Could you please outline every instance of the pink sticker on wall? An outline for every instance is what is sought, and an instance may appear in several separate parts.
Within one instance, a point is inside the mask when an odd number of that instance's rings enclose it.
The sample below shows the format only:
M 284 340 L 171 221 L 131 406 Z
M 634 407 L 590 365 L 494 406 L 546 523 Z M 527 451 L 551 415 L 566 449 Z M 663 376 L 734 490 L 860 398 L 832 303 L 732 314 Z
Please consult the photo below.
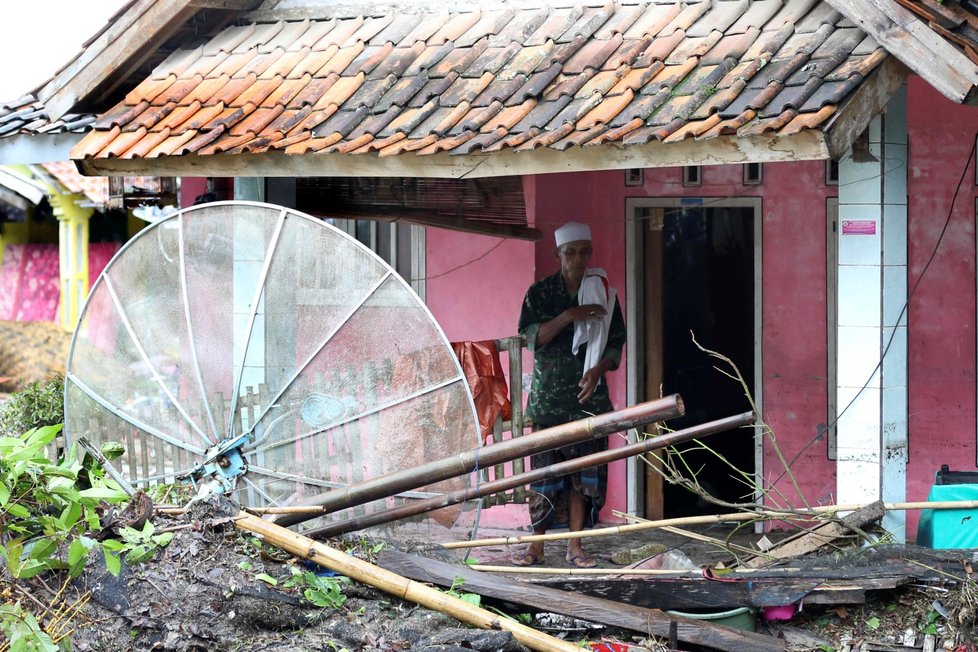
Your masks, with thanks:
M 842 220 L 842 235 L 876 235 L 876 220 Z

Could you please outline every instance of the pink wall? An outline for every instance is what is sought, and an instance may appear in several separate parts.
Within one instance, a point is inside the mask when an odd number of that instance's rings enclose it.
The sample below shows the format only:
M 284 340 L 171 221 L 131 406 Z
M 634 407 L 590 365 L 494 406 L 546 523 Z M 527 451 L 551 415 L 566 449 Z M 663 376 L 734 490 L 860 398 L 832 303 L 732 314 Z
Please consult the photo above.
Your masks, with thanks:
M 960 179 L 964 178 L 939 249 L 911 299 L 909 317 L 909 421 L 910 445 L 907 481 L 907 500 L 925 500 L 940 464 L 948 464 L 953 470 L 976 471 L 975 230 L 976 193 L 973 149 L 978 129 L 978 108 L 953 104 L 916 76 L 909 82 L 908 129 L 910 135 L 909 206 L 909 288 L 917 283 L 939 239 Z M 908 512 L 908 538 L 915 535 L 918 513 Z
M 625 187 L 623 171 L 543 175 L 525 179 L 529 220 L 546 234 L 538 243 L 508 241 L 494 248 L 498 239 L 428 229 L 428 304 L 451 339 L 485 339 L 514 333 L 522 295 L 530 283 L 556 270 L 551 236 L 554 228 L 571 219 L 590 223 L 595 237 L 594 264 L 605 267 L 625 306 L 625 198 L 630 197 L 704 197 L 761 196 L 763 216 L 763 411 L 808 503 L 835 503 L 835 463 L 827 458 L 827 442 L 817 434 L 826 420 L 826 198 L 836 195 L 836 187 L 824 185 L 824 162 L 765 164 L 763 185 L 743 187 L 740 166 L 703 167 L 701 187 L 684 188 L 679 168 L 645 169 L 643 187 Z M 978 109 L 952 104 L 914 76 L 909 85 L 909 287 L 918 280 L 939 238 L 961 175 L 965 174 L 946 235 L 910 304 L 909 379 L 909 453 L 907 500 L 924 500 L 941 463 L 958 470 L 976 470 L 976 305 L 975 232 L 976 190 L 973 148 L 978 127 Z M 767 444 L 764 453 L 764 476 L 776 486 L 777 504 L 800 502 L 773 447 Z M 624 509 L 626 503 L 624 462 L 611 468 L 608 504 L 601 517 L 612 522 L 611 509 Z M 615 406 L 626 405 L 625 365 L 609 379 Z M 907 536 L 914 539 L 918 514 L 909 511 Z M 506 519 L 523 526 L 519 512 L 510 511 Z

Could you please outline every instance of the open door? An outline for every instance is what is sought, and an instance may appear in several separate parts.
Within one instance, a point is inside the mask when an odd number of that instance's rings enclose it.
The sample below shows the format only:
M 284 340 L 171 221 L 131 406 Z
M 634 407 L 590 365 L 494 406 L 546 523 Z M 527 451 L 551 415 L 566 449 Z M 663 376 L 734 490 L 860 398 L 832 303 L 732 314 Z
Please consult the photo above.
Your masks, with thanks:
M 760 319 L 760 201 L 742 199 L 709 201 L 687 198 L 683 200 L 646 200 L 633 213 L 641 226 L 633 231 L 641 239 L 639 275 L 642 320 L 637 338 L 641 363 L 637 380 L 644 401 L 663 394 L 680 393 L 686 405 L 686 416 L 669 422 L 669 428 L 678 429 L 749 410 L 751 406 L 742 386 L 715 368 L 720 365 L 692 341 L 734 360 L 754 399 L 759 401 Z M 751 430 L 716 434 L 703 442 L 711 450 L 702 450 L 695 443 L 681 446 L 683 475 L 693 476 L 715 497 L 732 503 L 753 500 L 752 478 L 758 470 L 756 444 Z M 645 464 L 643 496 L 647 519 L 717 512 L 718 508 L 684 489 L 664 482 L 656 469 Z

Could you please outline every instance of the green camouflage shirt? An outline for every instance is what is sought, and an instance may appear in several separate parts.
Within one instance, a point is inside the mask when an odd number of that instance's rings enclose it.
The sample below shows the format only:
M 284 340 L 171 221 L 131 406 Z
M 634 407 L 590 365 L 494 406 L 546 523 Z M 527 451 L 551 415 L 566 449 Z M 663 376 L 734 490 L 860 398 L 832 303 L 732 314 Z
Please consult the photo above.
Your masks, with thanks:
M 528 290 L 522 306 L 518 329 L 520 334 L 526 336 L 529 349 L 534 352 L 534 367 L 526 414 L 538 425 L 553 426 L 612 410 L 606 379 L 602 380 L 588 401 L 582 406 L 576 398 L 581 389 L 578 384 L 583 376 L 586 345 L 580 347 L 576 356 L 571 353 L 574 325 L 570 324 L 554 337 L 549 344 L 537 346 L 537 334 L 541 325 L 553 319 L 565 310 L 579 305 L 576 295 L 572 296 L 568 293 L 561 274 L 557 273 L 535 283 Z M 624 320 L 617 299 L 609 329 L 608 340 L 602 357 L 612 360 L 612 370 L 619 366 L 626 335 Z

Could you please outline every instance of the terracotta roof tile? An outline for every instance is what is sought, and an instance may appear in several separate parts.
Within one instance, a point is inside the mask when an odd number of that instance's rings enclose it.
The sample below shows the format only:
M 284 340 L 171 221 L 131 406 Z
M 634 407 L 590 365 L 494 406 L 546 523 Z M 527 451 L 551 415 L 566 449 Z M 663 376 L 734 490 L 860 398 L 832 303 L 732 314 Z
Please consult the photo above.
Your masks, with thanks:
M 357 106 L 375 106 L 380 99 L 389 91 L 397 80 L 397 76 L 390 75 L 385 78 L 373 80 L 366 80 L 349 99 L 344 105 L 347 108 L 353 108 Z
M 409 101 L 407 107 L 418 107 L 426 103 L 431 99 L 440 95 L 453 83 L 458 76 L 458 73 L 453 73 L 443 78 L 429 80 Z
M 527 98 L 542 95 L 544 91 L 557 77 L 561 71 L 561 65 L 555 63 L 548 68 L 533 74 L 527 80 L 521 87 L 514 92 L 506 102 L 507 106 L 519 104 L 523 103 Z
M 331 45 L 336 45 L 342 48 L 348 47 L 354 44 L 348 42 L 350 37 L 363 25 L 364 21 L 363 17 L 354 17 L 356 18 L 341 19 L 334 21 L 332 29 L 325 33 L 316 43 L 312 45 L 312 50 L 324 49 Z
M 339 48 L 333 56 L 319 69 L 313 75 L 317 77 L 325 77 L 332 73 L 340 74 L 349 66 L 364 49 L 363 43 L 358 43 L 351 46 Z
M 836 25 L 843 16 L 827 3 L 818 3 L 803 17 L 795 23 L 795 31 L 801 33 L 805 33 L 818 30 L 822 25 Z
M 311 21 L 307 30 L 300 35 L 290 44 L 286 48 L 287 51 L 296 51 L 309 46 L 314 53 L 328 48 L 329 43 L 325 43 L 321 46 L 318 45 L 326 34 L 335 27 L 336 19 L 321 20 Z
M 745 32 L 725 35 L 707 52 L 700 59 L 701 64 L 715 64 L 729 57 L 739 61 L 747 50 L 756 40 L 760 34 L 760 30 L 755 27 L 750 27 Z
M 421 19 L 414 29 L 405 36 L 397 45 L 402 46 L 409 46 L 416 41 L 426 41 L 440 29 L 448 19 L 448 12 L 439 10 L 430 13 L 426 13 L 421 16 Z
M 428 45 L 412 64 L 402 73 L 406 76 L 418 75 L 421 71 L 431 69 L 454 49 L 453 45 L 449 43 L 445 43 L 437 46 L 433 45 Z
M 621 6 L 612 12 L 605 11 L 605 22 L 594 32 L 593 36 L 598 39 L 606 40 L 617 34 L 625 35 L 649 11 L 649 5 L 645 3 L 640 3 L 630 6 Z M 642 37 L 641 33 L 638 38 Z
M 354 77 L 341 77 L 336 80 L 320 98 L 313 107 L 318 109 L 324 108 L 330 104 L 335 104 L 339 107 L 352 96 L 364 82 L 364 76 L 362 73 Z
M 188 131 L 176 136 L 172 135 L 160 143 L 147 153 L 147 158 L 154 158 L 165 155 L 171 155 L 176 153 L 187 143 L 197 135 L 196 132 Z
M 585 130 L 575 130 L 566 137 L 552 144 L 551 147 L 559 151 L 563 151 L 574 146 L 583 146 L 608 131 L 608 126 L 600 124 Z
M 382 133 L 387 126 L 395 119 L 409 120 L 411 116 L 417 113 L 417 110 L 407 111 L 401 111 L 399 107 L 395 107 L 385 112 L 377 114 L 369 114 L 346 135 L 346 139 L 351 140 L 358 140 L 362 135 L 368 134 L 375 137 Z M 388 135 L 396 130 L 391 130 Z
M 308 10 L 303 19 L 230 26 L 196 49 L 176 51 L 98 122 L 72 153 L 74 157 L 137 157 L 255 153 L 275 150 L 290 154 L 329 152 L 351 156 L 427 155 L 447 151 L 454 155 L 547 147 L 555 149 L 644 143 L 788 133 L 831 125 L 830 116 L 887 54 L 826 4 L 812 0 L 690 0 L 684 3 L 653 0 L 589 0 L 583 4 L 567 2 L 534 8 L 511 5 L 489 9 L 419 8 L 397 14 L 382 8 L 356 18 L 320 18 Z M 919 5 L 957 46 L 978 30 L 957 13 L 959 6 L 935 7 Z M 28 105 L 18 115 L 0 108 L 0 136 L 32 122 L 43 125 L 43 111 Z
M 226 74 L 236 78 L 245 77 L 253 73 L 248 66 L 254 58 L 254 52 L 250 51 L 246 51 L 240 53 L 230 54 L 210 72 L 211 74 L 217 76 Z
M 676 47 L 682 42 L 686 34 L 682 31 L 674 31 L 667 37 L 657 37 L 652 42 L 633 64 L 637 67 L 642 67 L 650 65 L 656 61 L 665 61 Z
M 520 104 L 507 107 L 492 116 L 481 126 L 480 131 L 485 132 L 494 131 L 500 128 L 508 130 L 524 119 L 537 104 L 536 100 L 529 99 Z
M 472 11 L 470 12 L 460 12 L 451 17 L 432 35 L 425 40 L 429 43 L 437 45 L 442 43 L 453 42 L 465 33 L 478 22 L 481 15 L 479 11 Z
M 203 55 L 214 55 L 221 54 L 228 55 L 238 46 L 253 34 L 255 30 L 254 24 L 232 26 L 226 29 L 213 39 L 203 46 L 202 51 Z
M 701 57 L 713 47 L 722 38 L 722 33 L 718 32 L 714 32 L 707 36 L 694 38 L 689 36 L 666 57 L 665 62 L 667 65 L 680 64 L 693 57 Z
M 606 70 L 614 69 L 624 66 L 629 66 L 643 53 L 648 49 L 652 41 L 651 37 L 642 37 L 644 38 L 624 41 L 620 47 L 608 58 L 603 67 Z
M 393 52 L 393 44 L 389 43 L 381 45 L 376 45 L 366 46 L 362 52 L 358 55 L 342 73 L 343 76 L 349 76 L 362 72 L 367 75 L 371 72 Z
M 710 3 L 712 7 L 686 30 L 688 36 L 694 38 L 706 37 L 714 32 L 725 33 L 727 29 L 743 16 L 750 4 L 747 0 L 729 0 L 731 1 Z
M 170 75 L 162 79 L 155 79 L 151 78 L 143 82 L 127 94 L 122 104 L 133 106 L 138 104 L 143 101 L 147 101 L 151 102 L 164 91 L 176 82 L 177 79 L 175 75 Z
M 627 68 L 622 67 L 616 70 L 609 70 L 598 72 L 579 89 L 575 97 L 589 96 L 596 92 L 603 95 L 608 93 L 620 80 L 627 73 Z
M 370 41 L 375 37 L 382 32 L 396 20 L 394 14 L 390 13 L 385 15 L 368 17 L 358 29 L 348 37 L 347 45 L 355 41 L 360 41 L 372 46 L 384 45 L 389 44 L 393 49 L 394 43 L 389 40 L 373 43 Z
M 331 45 L 324 50 L 310 50 L 304 47 L 302 51 L 307 52 L 306 56 L 294 66 L 287 76 L 289 79 L 297 79 L 305 75 L 314 75 L 320 71 L 336 54 L 340 49 L 338 45 Z
M 433 102 L 429 102 L 421 107 L 414 109 L 409 109 L 402 112 L 388 124 L 386 129 L 379 133 L 384 136 L 387 136 L 397 132 L 410 133 L 427 118 L 434 113 L 437 108 L 437 104 Z
M 479 21 L 472 26 L 463 34 L 454 40 L 456 47 L 466 48 L 487 37 L 498 34 L 503 28 L 512 22 L 517 12 L 511 9 L 502 10 L 483 11 L 480 16 Z
M 546 9 L 530 9 L 518 11 L 513 19 L 505 24 L 496 35 L 490 37 L 489 48 L 509 46 L 511 43 L 528 44 L 528 39 L 544 22 L 548 15 Z
M 453 127 L 447 132 L 450 134 L 457 134 L 464 130 L 478 130 L 494 116 L 500 112 L 503 108 L 502 102 L 495 102 L 490 105 L 485 107 L 474 107 Z
M 149 102 L 143 101 L 134 106 L 128 106 L 124 104 L 117 105 L 115 108 L 98 119 L 95 124 L 96 129 L 108 129 L 114 126 L 121 125 L 127 125 L 145 111 L 149 106 Z
M 453 150 L 477 135 L 473 132 L 466 132 L 461 134 L 440 139 L 431 145 L 417 151 L 418 156 L 430 155 L 445 151 Z
M 314 129 L 313 133 L 315 137 L 329 137 L 335 133 L 340 135 L 341 139 L 351 132 L 363 119 L 369 115 L 369 110 L 365 107 L 359 107 L 354 110 L 342 110 L 335 113 L 328 119 Z
M 149 132 L 120 157 L 126 159 L 139 158 L 144 158 L 156 147 L 170 136 L 168 129 L 161 132 Z
M 456 47 L 433 66 L 429 68 L 428 72 L 433 77 L 443 77 L 452 72 L 460 72 L 468 69 L 472 64 L 487 48 L 488 42 L 488 38 L 482 38 L 470 47 Z
M 630 90 L 621 95 L 611 96 L 606 98 L 577 121 L 578 128 L 583 129 L 589 129 L 599 124 L 608 124 L 630 103 L 634 97 L 634 92 Z
M 505 47 L 489 47 L 463 72 L 463 76 L 478 77 L 487 72 L 495 73 L 502 69 L 511 58 L 521 50 L 520 45 L 514 42 Z
M 225 110 L 223 105 L 219 104 L 201 108 L 196 112 L 190 115 L 171 130 L 173 134 L 177 134 L 187 130 L 199 130 L 206 127 L 210 127 L 212 122 L 222 114 Z
M 620 94 L 626 89 L 637 91 L 644 86 L 656 76 L 665 67 L 661 62 L 657 62 L 650 66 L 630 69 L 627 73 L 614 87 L 609 90 L 609 94 Z
M 305 106 L 313 106 L 318 101 L 335 82 L 334 78 L 311 78 L 286 104 L 286 108 L 291 109 L 299 109 Z
M 563 96 L 574 96 L 596 73 L 595 69 L 589 68 L 580 74 L 568 75 L 561 74 L 544 92 L 543 99 L 548 101 L 557 99 Z
M 681 11 L 680 5 L 671 3 L 662 5 L 654 4 L 649 5 L 642 14 L 623 35 L 627 39 L 633 39 L 647 37 L 656 37 Z
M 470 107 L 466 102 L 453 107 L 443 106 L 435 106 L 432 111 L 413 127 L 407 135 L 412 138 L 422 138 L 433 133 L 441 137 L 463 117 L 468 113 Z M 401 129 L 406 129 L 402 124 L 395 125 L 391 124 L 385 131 Z
M 753 0 L 745 11 L 728 29 L 724 30 L 726 34 L 731 35 L 743 34 L 752 28 L 758 29 L 765 25 L 780 9 L 783 3 L 782 0 Z
M 142 126 L 148 129 L 153 130 L 158 123 L 169 115 L 177 106 L 174 102 L 161 106 L 150 106 L 141 114 L 135 118 L 130 124 L 137 126 Z
M 610 18 L 618 14 L 612 5 L 601 7 L 584 7 L 581 15 L 578 19 L 566 32 L 562 38 L 566 40 L 573 40 L 579 37 L 587 39 L 595 35 L 598 29 L 607 24 Z M 607 40 L 621 34 L 622 30 L 611 30 L 608 34 L 595 37 L 599 40 Z M 627 21 L 626 11 L 621 11 L 621 18 Z
M 563 39 L 565 33 L 577 20 L 583 12 L 580 7 L 550 7 L 545 19 L 535 31 L 524 39 L 522 43 L 527 46 L 536 46 L 544 44 L 548 39 L 559 43 L 573 40 L 573 35 Z
M 497 79 L 475 98 L 472 101 L 473 106 L 486 106 L 497 101 L 505 103 L 520 89 L 526 84 L 527 79 L 524 75 L 520 75 L 508 81 Z
M 446 89 L 439 95 L 439 100 L 443 105 L 452 107 L 457 106 L 462 103 L 470 103 L 483 92 L 494 78 L 491 73 L 486 73 L 482 78 L 476 79 L 459 77 Z
M 391 53 L 370 72 L 367 76 L 368 79 L 374 79 L 384 77 L 390 74 L 396 75 L 400 77 L 415 59 L 423 52 L 425 48 L 424 44 L 419 42 L 410 47 L 402 47 L 394 48 Z
M 571 102 L 571 96 L 562 96 L 559 99 L 539 102 L 511 131 L 518 133 L 528 131 L 532 128 L 542 128 L 550 122 L 568 106 Z
M 670 23 L 665 26 L 659 34 L 659 36 L 670 36 L 674 30 L 682 30 L 685 34 L 693 24 L 697 21 L 709 10 L 712 3 L 708 1 L 689 3 Z
M 416 95 L 418 91 L 428 83 L 429 79 L 427 72 L 423 71 L 421 74 L 409 77 L 402 77 L 388 90 L 386 94 L 375 103 L 375 110 L 385 111 L 393 105 L 406 106 L 409 100 Z
M 369 44 L 374 45 L 389 42 L 395 45 L 395 49 L 405 47 L 409 48 L 414 46 L 417 42 L 403 43 L 405 37 L 409 34 L 420 24 L 422 17 L 417 13 L 399 13 L 396 20 L 392 21 L 389 25 L 371 39 Z
M 189 93 L 180 100 L 182 104 L 197 102 L 206 102 L 225 88 L 230 81 L 229 76 L 223 75 L 210 79 L 206 79 L 199 84 Z

